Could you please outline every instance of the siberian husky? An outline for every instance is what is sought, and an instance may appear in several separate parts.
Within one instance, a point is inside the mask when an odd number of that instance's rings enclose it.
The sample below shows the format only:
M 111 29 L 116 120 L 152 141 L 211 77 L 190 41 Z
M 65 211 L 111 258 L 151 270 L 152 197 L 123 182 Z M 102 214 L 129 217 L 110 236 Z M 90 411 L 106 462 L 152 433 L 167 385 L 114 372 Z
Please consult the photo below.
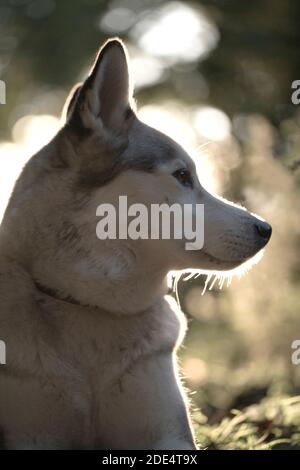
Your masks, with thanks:
M 102 47 L 87 79 L 75 87 L 65 108 L 65 122 L 55 138 L 28 162 L 15 186 L 2 223 L 0 235 L 0 338 L 6 343 L 7 363 L 0 366 L 0 433 L 2 448 L 11 449 L 196 449 L 196 444 L 184 391 L 180 382 L 175 354 L 184 336 L 187 323 L 175 303 L 167 297 L 166 277 L 170 270 L 198 269 L 207 272 L 232 270 L 251 258 L 267 244 L 271 234 L 271 226 L 245 210 L 210 194 L 199 183 L 193 161 L 179 145 L 166 136 L 141 122 L 133 111 L 127 56 L 124 46 L 118 39 L 112 39 Z M 204 247 L 197 251 L 185 250 L 184 240 L 141 240 L 120 239 L 99 241 L 95 235 L 97 205 L 102 202 L 117 203 L 119 195 L 127 195 L 129 203 L 205 204 Z

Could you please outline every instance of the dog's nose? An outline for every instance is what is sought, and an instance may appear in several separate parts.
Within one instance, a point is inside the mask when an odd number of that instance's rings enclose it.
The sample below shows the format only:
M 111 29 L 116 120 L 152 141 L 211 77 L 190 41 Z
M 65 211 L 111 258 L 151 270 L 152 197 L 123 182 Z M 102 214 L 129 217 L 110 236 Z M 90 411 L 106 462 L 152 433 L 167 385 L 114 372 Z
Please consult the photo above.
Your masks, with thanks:
M 272 232 L 272 228 L 268 223 L 263 221 L 260 221 L 255 224 L 255 228 L 259 236 L 266 242 L 268 242 L 271 236 Z

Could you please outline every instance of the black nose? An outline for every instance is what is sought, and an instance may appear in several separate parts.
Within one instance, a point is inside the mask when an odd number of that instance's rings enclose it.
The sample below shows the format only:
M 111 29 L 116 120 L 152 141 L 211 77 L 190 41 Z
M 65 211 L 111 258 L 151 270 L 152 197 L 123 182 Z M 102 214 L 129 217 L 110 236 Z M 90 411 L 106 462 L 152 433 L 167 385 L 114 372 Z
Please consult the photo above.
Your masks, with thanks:
M 260 237 L 262 237 L 266 242 L 270 239 L 272 232 L 272 228 L 268 223 L 261 221 L 260 221 L 255 224 L 255 226 L 256 230 Z

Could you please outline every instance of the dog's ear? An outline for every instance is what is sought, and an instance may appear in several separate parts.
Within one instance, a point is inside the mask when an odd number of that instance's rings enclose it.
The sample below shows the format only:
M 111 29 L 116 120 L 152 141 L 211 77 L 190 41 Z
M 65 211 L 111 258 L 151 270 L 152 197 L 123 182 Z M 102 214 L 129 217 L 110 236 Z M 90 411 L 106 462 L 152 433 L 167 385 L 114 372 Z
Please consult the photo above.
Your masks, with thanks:
M 92 130 L 117 132 L 122 130 L 126 122 L 133 114 L 130 104 L 131 93 L 127 57 L 126 50 L 119 39 L 108 40 L 100 50 L 88 77 L 82 86 L 77 86 L 67 107 L 67 118 L 71 124 L 73 120 L 78 122 L 78 117 L 84 128 Z

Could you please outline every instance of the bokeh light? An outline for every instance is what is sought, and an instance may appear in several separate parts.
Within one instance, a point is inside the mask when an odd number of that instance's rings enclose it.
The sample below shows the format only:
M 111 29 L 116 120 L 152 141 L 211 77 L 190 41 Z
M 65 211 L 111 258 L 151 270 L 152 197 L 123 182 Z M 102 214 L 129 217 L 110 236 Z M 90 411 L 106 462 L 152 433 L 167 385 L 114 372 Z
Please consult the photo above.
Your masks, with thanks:
M 39 150 L 53 138 L 57 132 L 60 126 L 60 121 L 57 117 L 49 115 L 44 115 L 36 116 L 28 115 L 19 119 L 14 125 L 12 131 L 13 141 L 0 143 L 0 222 L 2 218 L 9 198 L 15 182 L 19 175 L 23 167 L 30 157 Z

